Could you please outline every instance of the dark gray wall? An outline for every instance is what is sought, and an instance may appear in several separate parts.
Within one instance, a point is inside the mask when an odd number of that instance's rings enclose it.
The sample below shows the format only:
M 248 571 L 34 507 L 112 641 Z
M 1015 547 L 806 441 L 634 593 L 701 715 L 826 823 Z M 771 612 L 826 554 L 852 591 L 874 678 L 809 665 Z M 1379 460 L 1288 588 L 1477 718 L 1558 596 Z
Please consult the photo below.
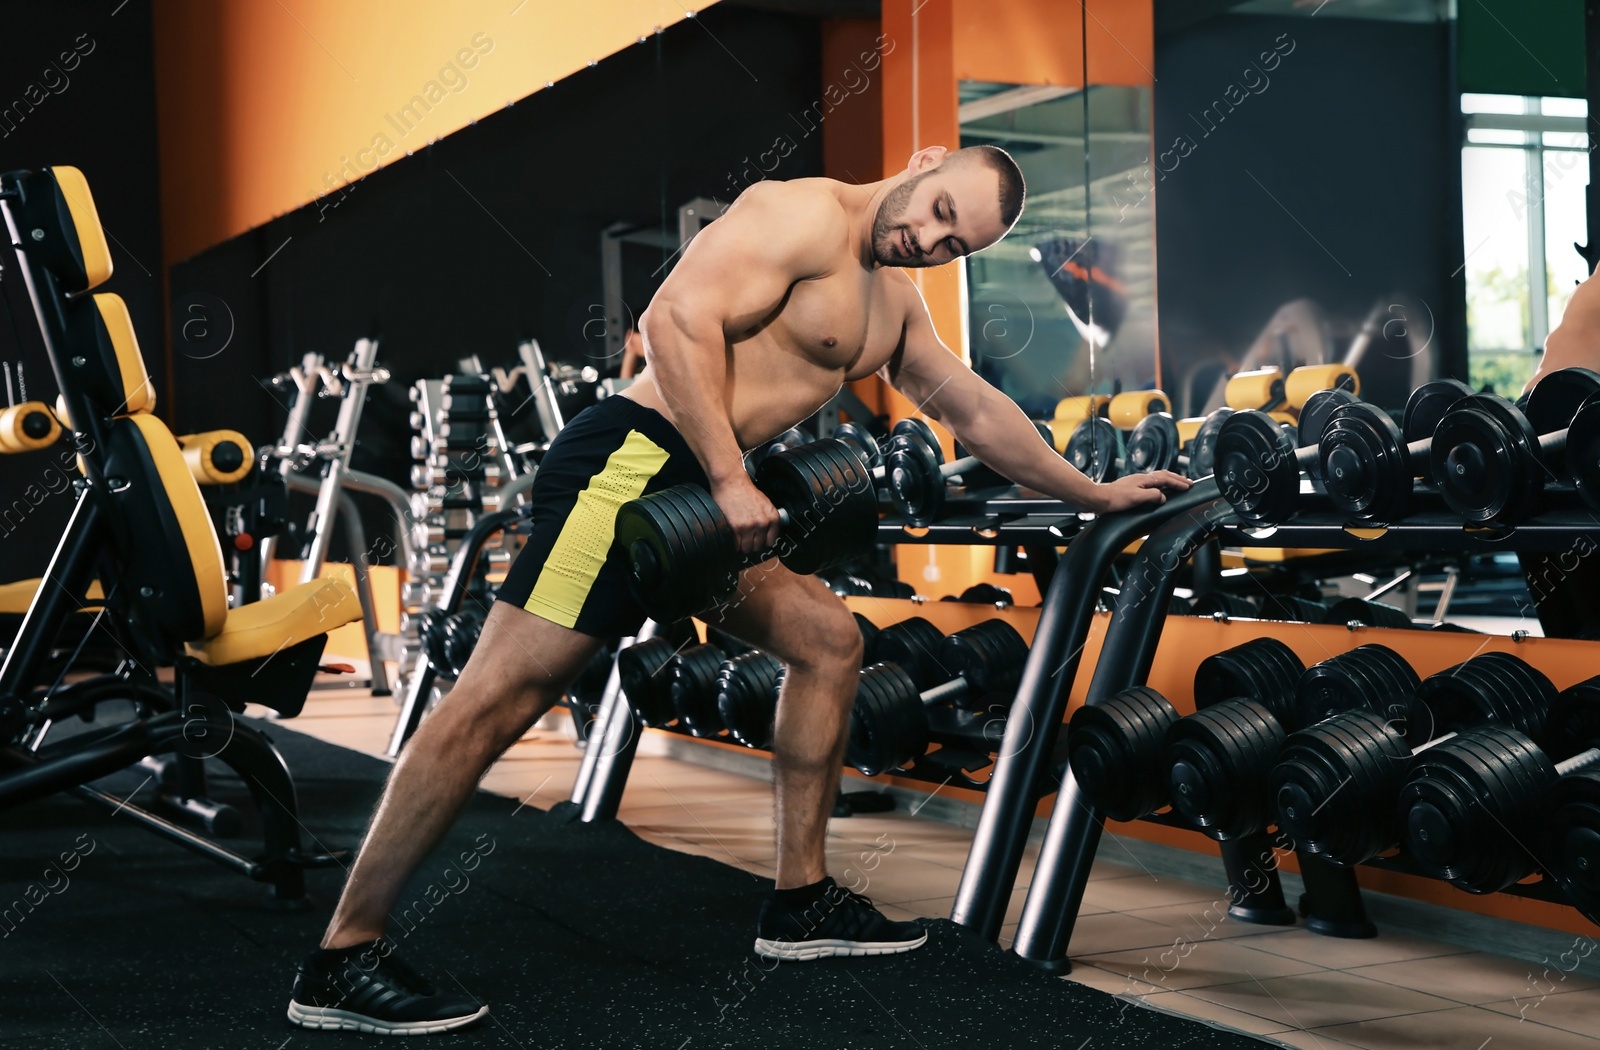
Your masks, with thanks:
M 1283 302 L 1312 297 L 1331 313 L 1359 321 L 1375 303 L 1398 290 L 1427 303 L 1446 374 L 1465 375 L 1463 286 L 1456 272 L 1461 262 L 1460 163 L 1447 26 L 1354 20 L 1224 15 L 1157 40 L 1154 119 L 1157 153 L 1156 192 L 1160 332 L 1166 382 L 1172 384 L 1197 360 L 1224 350 L 1240 354 Z M 1202 115 L 1231 85 L 1238 103 L 1223 120 Z M 1270 72 L 1251 66 L 1280 41 L 1289 51 Z M 1173 150 L 1180 135 L 1190 144 Z
M 94 193 L 101 220 L 109 234 L 115 274 L 101 290 L 118 293 L 126 301 L 158 391 L 164 389 L 162 262 L 151 14 L 149 0 L 130 0 L 125 4 L 58 4 L 11 1 L 0 6 L 0 172 L 60 164 L 82 168 Z M 0 582 L 40 575 L 68 517 L 71 496 L 63 494 L 62 448 L 0 458 Z M 0 360 L 23 364 L 29 398 L 53 403 L 57 390 L 9 244 L 0 253 L 0 312 L 10 312 L 10 320 L 0 320 Z

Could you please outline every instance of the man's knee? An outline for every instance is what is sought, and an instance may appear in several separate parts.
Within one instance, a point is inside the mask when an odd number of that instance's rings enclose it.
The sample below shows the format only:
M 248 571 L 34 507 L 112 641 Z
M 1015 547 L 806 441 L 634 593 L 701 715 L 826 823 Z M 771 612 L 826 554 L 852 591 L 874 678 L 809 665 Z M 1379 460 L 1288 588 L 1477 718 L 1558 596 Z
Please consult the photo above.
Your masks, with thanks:
M 807 617 L 807 626 L 790 660 L 791 668 L 797 672 L 845 675 L 855 673 L 862 663 L 863 643 L 859 629 L 852 614 L 840 603 L 836 608 L 820 607 L 819 614 Z

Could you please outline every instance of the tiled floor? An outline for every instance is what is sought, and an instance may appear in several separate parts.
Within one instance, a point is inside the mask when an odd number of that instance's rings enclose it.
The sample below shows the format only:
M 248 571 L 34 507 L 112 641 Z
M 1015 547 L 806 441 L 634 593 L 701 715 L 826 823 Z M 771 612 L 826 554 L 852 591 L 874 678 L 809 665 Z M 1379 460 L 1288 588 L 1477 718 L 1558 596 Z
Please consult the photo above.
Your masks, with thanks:
M 1069 978 L 1151 1008 L 1205 1020 L 1301 1048 L 1363 1047 L 1371 1050 L 1545 1048 L 1600 1047 L 1600 982 L 1465 947 L 1392 933 L 1367 941 L 1339 941 L 1312 935 L 1301 929 L 1252 926 L 1215 918 L 1216 887 L 1149 873 L 1131 854 L 1097 860 L 1072 941 L 1073 972 Z M 775 875 L 769 786 L 761 780 L 667 757 L 663 736 L 646 734 L 619 815 L 639 835 L 664 847 L 714 858 L 766 878 Z M 872 896 L 893 918 L 948 917 L 971 839 L 970 830 L 897 811 L 834 821 L 829 834 L 830 870 L 838 880 Z M 557 714 L 510 749 L 482 781 L 485 789 L 547 806 L 568 796 L 581 759 L 564 716 Z M 318 692 L 289 728 L 381 756 L 394 721 L 395 702 L 354 693 Z M 1029 849 L 1001 938 L 1008 943 L 1033 869 L 1034 851 Z M 1552 956 L 1571 946 L 1568 935 L 1550 933 Z

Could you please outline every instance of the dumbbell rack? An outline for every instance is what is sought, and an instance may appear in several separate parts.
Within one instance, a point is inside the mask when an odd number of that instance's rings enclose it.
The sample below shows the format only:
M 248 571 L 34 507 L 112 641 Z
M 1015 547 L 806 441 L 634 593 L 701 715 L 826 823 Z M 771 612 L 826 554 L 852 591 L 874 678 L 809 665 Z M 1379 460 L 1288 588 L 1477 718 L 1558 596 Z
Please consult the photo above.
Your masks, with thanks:
M 512 481 L 517 465 L 509 453 L 495 402 L 495 388 L 487 375 L 475 369 L 435 379 L 418 380 L 411 389 L 413 427 L 410 514 L 412 552 L 402 593 L 400 673 L 405 676 L 424 652 L 423 622 L 426 612 L 441 606 L 451 561 L 472 529 L 485 516 L 501 509 L 506 494 L 501 485 Z M 482 557 L 476 558 L 461 600 L 486 608 L 494 597 L 487 574 L 508 567 L 511 555 L 500 546 L 497 535 Z M 439 696 L 448 691 L 451 682 L 441 678 L 434 687 Z
M 1241 527 L 1219 496 L 1215 482 L 1204 482 L 1148 512 L 1108 517 L 1080 530 L 1073 524 L 1042 527 L 1076 537 L 1048 591 L 1029 662 L 1011 714 L 951 919 L 993 940 L 997 936 L 1020 861 L 1039 790 L 1053 764 L 1066 698 L 1087 633 L 1090 604 L 1082 596 L 1095 594 L 1111 560 L 1135 537 L 1150 535 L 1143 564 L 1155 571 L 1131 569 L 1101 653 L 1089 700 L 1143 681 L 1150 670 L 1180 556 L 1161 563 L 1155 530 L 1172 520 L 1167 550 L 1193 550 L 1206 536 L 1229 546 L 1305 546 L 1318 548 L 1551 552 L 1567 550 L 1577 529 L 1594 527 L 1593 516 L 1566 510 L 1551 511 L 1504 531 L 1466 530 L 1443 515 L 1418 515 L 1378 533 L 1351 534 L 1309 495 L 1302 513 L 1275 529 L 1259 532 Z M 1020 956 L 1051 968 L 1061 968 L 1101 828 L 1068 769 L 1061 780 L 1057 800 L 1013 947 Z M 985 521 L 947 524 L 973 530 L 966 542 L 1014 543 L 1035 535 L 1049 515 L 1034 507 L 1027 515 L 984 514 Z M 1543 900 L 1562 900 L 1552 884 L 1515 887 L 1517 893 Z M 1374 866 L 1416 872 L 1402 860 L 1389 859 Z M 899 524 L 886 520 L 879 534 L 904 533 Z M 1076 524 L 1076 514 L 1061 519 Z

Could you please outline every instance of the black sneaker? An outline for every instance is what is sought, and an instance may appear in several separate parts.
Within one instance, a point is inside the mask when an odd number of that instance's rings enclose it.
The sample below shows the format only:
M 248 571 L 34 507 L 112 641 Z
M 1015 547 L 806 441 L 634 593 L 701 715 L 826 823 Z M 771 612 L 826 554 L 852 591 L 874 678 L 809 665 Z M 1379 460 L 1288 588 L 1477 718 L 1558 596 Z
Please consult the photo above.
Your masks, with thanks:
M 913 950 L 926 942 L 927 932 L 916 922 L 893 922 L 881 914 L 866 897 L 842 888 L 828 877 L 812 906 L 798 910 L 783 906 L 774 896 L 764 903 L 759 919 L 754 951 L 760 958 L 805 961 L 835 956 L 860 956 L 895 954 Z
M 393 954 L 393 943 L 382 939 L 334 953 L 313 952 L 298 966 L 287 1017 L 294 1024 L 311 1029 L 356 1031 L 386 1035 L 417 1035 L 443 1032 L 462 1027 L 487 1015 L 489 1008 L 464 994 L 440 994 L 430 982 Z

